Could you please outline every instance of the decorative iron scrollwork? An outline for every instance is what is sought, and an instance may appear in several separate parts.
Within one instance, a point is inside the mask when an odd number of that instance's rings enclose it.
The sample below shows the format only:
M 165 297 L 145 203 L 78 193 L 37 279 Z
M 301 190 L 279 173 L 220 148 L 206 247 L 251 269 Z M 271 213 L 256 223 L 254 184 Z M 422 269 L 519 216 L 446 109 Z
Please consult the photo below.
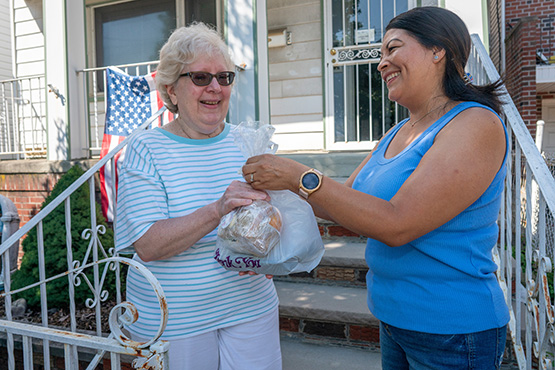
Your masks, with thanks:
M 363 48 L 354 48 L 336 49 L 337 54 L 334 64 L 342 64 L 355 62 L 366 61 L 378 60 L 381 56 L 381 52 L 379 47 L 371 45 Z
M 555 343 L 555 334 L 554 329 L 555 317 L 549 290 L 549 282 L 547 273 L 552 271 L 552 266 L 551 259 L 547 256 L 542 256 L 538 250 L 534 250 L 532 257 L 537 266 L 537 279 L 531 278 L 527 279 L 527 290 L 528 294 L 527 309 L 533 318 L 532 320 L 537 337 L 532 346 L 534 355 L 539 361 L 540 365 L 540 369 L 545 369 L 552 368 L 553 360 L 553 351 Z M 541 305 L 545 311 L 544 331 L 542 336 L 541 332 L 540 320 L 542 320 Z

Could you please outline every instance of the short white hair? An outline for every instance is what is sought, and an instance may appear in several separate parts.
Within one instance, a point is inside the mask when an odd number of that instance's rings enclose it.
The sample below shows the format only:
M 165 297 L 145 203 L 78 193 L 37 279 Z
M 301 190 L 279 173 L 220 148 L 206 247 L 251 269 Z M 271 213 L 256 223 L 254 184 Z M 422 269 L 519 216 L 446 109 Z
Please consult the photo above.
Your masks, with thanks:
M 178 109 L 172 102 L 165 87 L 176 83 L 184 67 L 193 63 L 201 58 L 222 56 L 230 71 L 234 71 L 234 65 L 228 47 L 220 35 L 215 29 L 200 22 L 196 22 L 188 26 L 178 28 L 174 30 L 165 44 L 160 51 L 160 60 L 155 77 L 156 87 L 162 100 L 170 112 L 177 113 Z

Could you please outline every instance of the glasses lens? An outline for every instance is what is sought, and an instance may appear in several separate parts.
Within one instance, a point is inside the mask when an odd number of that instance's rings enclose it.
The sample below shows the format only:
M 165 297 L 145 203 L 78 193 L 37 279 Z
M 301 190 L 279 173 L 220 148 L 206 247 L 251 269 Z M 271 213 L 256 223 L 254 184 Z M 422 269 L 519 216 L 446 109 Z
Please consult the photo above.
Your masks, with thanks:
M 216 77 L 219 84 L 223 86 L 227 86 L 231 84 L 233 82 L 235 73 L 233 72 L 225 71 L 227 72 L 220 72 L 216 74 Z
M 208 72 L 189 72 L 182 75 L 183 76 L 190 76 L 194 84 L 198 86 L 206 86 L 210 84 L 214 76 L 218 83 L 222 86 L 228 86 L 232 84 L 234 79 L 235 73 L 228 71 L 224 72 L 220 72 L 214 75 Z
M 212 75 L 206 72 L 192 72 L 190 74 L 192 80 L 195 85 L 200 86 L 206 86 L 210 84 L 212 77 Z

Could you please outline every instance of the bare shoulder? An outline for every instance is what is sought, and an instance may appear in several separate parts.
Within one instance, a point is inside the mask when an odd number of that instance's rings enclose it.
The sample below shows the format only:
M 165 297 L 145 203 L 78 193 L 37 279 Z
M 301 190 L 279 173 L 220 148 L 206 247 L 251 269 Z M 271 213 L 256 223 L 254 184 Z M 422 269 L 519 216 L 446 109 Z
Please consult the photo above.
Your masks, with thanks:
M 486 140 L 490 142 L 497 142 L 501 144 L 505 142 L 505 132 L 501 121 L 498 115 L 487 109 L 479 107 L 473 107 L 463 111 L 454 118 L 444 129 L 444 136 L 461 140 L 468 138 L 474 141 Z

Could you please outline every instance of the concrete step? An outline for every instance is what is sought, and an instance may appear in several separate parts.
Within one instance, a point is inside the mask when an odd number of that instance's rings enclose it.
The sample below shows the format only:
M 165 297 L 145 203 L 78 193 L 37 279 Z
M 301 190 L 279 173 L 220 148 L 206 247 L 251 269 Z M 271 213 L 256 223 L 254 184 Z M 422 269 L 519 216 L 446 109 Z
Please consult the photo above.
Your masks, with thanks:
M 306 342 L 287 335 L 281 335 L 281 344 L 283 363 L 283 370 L 332 370 L 336 369 L 363 370 L 381 370 L 381 356 L 379 351 L 373 350 L 366 348 L 357 348 L 341 346 L 335 346 L 327 344 Z
M 280 315 L 288 317 L 296 317 L 328 322 L 341 322 L 365 325 L 378 325 L 378 322 L 370 312 L 367 306 L 366 294 L 366 289 L 361 287 L 348 287 L 328 285 L 318 285 L 306 283 L 300 283 L 280 281 L 276 281 L 275 284 L 278 294 L 280 302 Z
M 339 239 L 324 239 L 324 244 L 326 250 L 321 262 L 319 265 L 328 266 L 359 268 L 367 268 L 364 253 L 365 255 L 366 240 L 350 238 L 341 238 Z
M 377 348 L 379 341 L 379 322 L 370 312 L 366 303 L 366 289 L 362 287 L 352 287 L 283 281 L 275 281 L 280 303 L 280 327 L 282 331 L 303 339 L 319 341 L 328 343 L 361 347 Z
M 312 272 L 292 274 L 287 276 L 275 276 L 275 281 L 301 282 L 319 284 L 328 284 L 348 286 L 366 286 L 366 274 L 368 270 L 364 257 L 365 244 L 365 240 L 358 238 L 343 237 L 331 239 L 324 238 L 325 249 L 325 253 L 320 263 Z

